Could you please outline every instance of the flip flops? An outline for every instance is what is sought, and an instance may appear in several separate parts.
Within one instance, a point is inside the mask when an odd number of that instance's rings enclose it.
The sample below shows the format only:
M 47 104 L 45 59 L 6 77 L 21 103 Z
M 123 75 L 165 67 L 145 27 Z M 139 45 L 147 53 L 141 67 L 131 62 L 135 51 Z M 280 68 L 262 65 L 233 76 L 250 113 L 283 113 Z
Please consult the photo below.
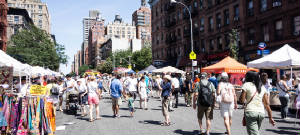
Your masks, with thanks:
M 170 126 L 172 124 L 170 122 L 168 123 L 165 122 L 160 125 L 162 126 Z

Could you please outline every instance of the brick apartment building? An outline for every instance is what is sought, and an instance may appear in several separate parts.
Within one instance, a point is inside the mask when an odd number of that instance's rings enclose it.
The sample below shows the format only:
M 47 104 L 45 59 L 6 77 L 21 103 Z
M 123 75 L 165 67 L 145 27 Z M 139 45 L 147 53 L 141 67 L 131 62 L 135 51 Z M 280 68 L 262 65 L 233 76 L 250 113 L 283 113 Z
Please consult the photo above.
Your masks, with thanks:
M 197 55 L 198 67 L 209 65 L 218 61 L 229 55 L 229 42 L 230 44 L 229 32 L 233 29 L 237 29 L 239 34 L 238 42 L 239 50 L 239 61 L 244 62 L 259 58 L 257 54 L 257 46 L 259 42 L 265 42 L 268 48 L 271 52 L 286 44 L 288 44 L 300 51 L 300 39 L 299 35 L 300 27 L 300 0 L 177 0 L 186 4 L 191 11 L 193 23 L 194 50 Z M 191 61 L 187 58 L 191 50 L 190 45 L 190 24 L 188 12 L 182 5 L 176 4 L 171 4 L 169 0 L 150 0 L 152 15 L 152 49 L 153 61 L 155 65 L 171 65 L 189 70 L 191 66 Z
M 147 41 L 151 42 L 151 10 L 150 8 L 146 6 L 146 0 L 141 0 L 141 7 L 132 14 L 132 20 L 134 24 L 136 27 L 136 38 L 138 39 L 142 39 L 143 42 Z
M 94 66 L 94 68 L 97 64 L 98 63 L 96 59 L 95 59 L 98 55 L 99 57 L 99 52 L 98 47 L 99 49 L 99 43 L 102 43 L 104 39 L 105 32 L 105 28 L 104 24 L 105 22 L 102 18 L 101 20 L 93 21 L 90 28 L 88 38 L 88 64 Z
M 7 1 L 5 0 L 0 0 L 0 50 L 6 51 L 7 39 L 7 25 L 8 27 L 7 20 L 7 10 L 8 12 Z

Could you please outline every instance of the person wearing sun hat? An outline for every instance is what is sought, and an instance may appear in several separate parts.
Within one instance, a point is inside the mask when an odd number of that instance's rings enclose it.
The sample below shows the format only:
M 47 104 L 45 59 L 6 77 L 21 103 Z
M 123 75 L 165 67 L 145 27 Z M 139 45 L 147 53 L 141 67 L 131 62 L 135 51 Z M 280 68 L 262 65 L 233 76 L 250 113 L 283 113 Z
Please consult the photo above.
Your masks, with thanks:
M 171 83 L 171 79 L 172 79 L 170 75 L 166 75 L 163 77 L 162 92 L 161 96 L 162 98 L 162 112 L 165 119 L 165 122 L 164 122 L 160 125 L 165 126 L 169 126 L 171 122 L 170 123 L 170 118 L 168 109 L 169 107 L 170 97 L 172 90 Z

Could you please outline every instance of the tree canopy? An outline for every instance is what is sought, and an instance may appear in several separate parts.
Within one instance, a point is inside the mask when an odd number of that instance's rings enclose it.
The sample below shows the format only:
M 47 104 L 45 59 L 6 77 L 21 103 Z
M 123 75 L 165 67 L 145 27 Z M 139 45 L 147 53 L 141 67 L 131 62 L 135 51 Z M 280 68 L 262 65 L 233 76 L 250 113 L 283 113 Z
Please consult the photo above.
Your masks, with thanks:
M 129 57 L 131 58 L 130 61 L 132 65 L 133 70 L 141 70 L 147 67 L 147 66 L 151 65 L 152 61 L 152 54 L 151 45 L 145 45 L 140 51 L 136 51 L 132 53 L 131 50 L 116 51 L 101 64 L 97 66 L 97 70 L 103 73 L 111 73 L 113 69 L 112 70 L 113 65 L 113 61 L 115 61 L 115 67 L 123 67 L 128 68 L 129 62 Z
M 57 70 L 59 67 L 59 63 L 63 64 L 67 63 L 67 60 L 68 56 L 64 53 L 65 49 L 64 45 L 55 43 L 52 40 L 49 34 L 33 25 L 28 29 L 24 29 L 20 30 L 17 34 L 13 35 L 10 42 L 9 41 L 9 45 L 7 48 L 7 53 L 16 59 L 24 63 L 26 63 L 33 66 L 39 66 L 46 67 L 52 70 Z

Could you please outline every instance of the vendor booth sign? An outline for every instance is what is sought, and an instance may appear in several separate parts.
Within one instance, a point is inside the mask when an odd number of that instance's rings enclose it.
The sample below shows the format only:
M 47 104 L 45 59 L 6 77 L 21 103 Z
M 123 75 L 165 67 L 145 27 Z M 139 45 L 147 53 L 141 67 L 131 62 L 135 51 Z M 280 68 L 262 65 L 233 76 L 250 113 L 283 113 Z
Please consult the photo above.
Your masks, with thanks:
M 36 85 L 32 85 L 30 88 L 30 94 L 33 95 L 45 95 L 46 93 L 47 87 L 46 86 Z
M 3 66 L 5 67 L 0 67 L 0 86 L 5 85 L 6 83 L 8 84 L 8 88 L 6 88 L 4 89 L 10 90 L 13 83 L 13 67 L 9 67 Z

